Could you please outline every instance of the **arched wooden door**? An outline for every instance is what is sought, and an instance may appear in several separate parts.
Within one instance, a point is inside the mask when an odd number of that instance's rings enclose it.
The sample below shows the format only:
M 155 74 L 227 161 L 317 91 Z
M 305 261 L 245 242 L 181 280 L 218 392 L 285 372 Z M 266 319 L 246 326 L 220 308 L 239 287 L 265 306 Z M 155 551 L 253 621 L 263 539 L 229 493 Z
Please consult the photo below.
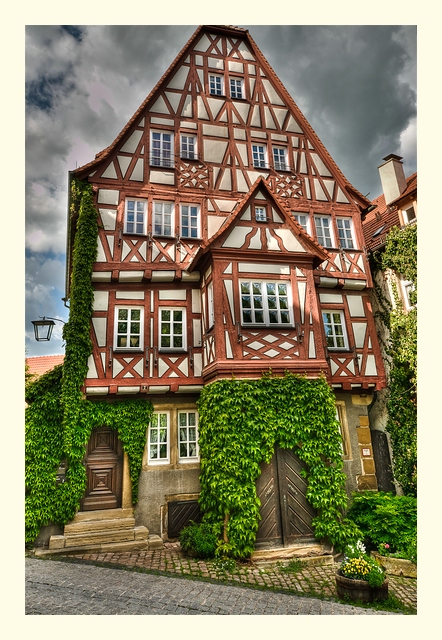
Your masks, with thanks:
M 105 426 L 93 429 L 88 445 L 84 463 L 86 468 L 87 478 L 87 488 L 80 507 L 82 511 L 121 508 L 122 500 L 123 456 L 122 445 L 115 430 Z
M 276 447 L 273 457 L 269 464 L 261 463 L 261 474 L 257 482 L 257 494 L 261 502 L 260 514 L 261 518 L 258 529 L 256 541 L 256 547 L 271 546 L 286 546 L 305 537 L 312 538 L 314 534 L 311 524 L 315 512 L 305 497 L 307 485 L 300 472 L 305 466 L 292 450 Z

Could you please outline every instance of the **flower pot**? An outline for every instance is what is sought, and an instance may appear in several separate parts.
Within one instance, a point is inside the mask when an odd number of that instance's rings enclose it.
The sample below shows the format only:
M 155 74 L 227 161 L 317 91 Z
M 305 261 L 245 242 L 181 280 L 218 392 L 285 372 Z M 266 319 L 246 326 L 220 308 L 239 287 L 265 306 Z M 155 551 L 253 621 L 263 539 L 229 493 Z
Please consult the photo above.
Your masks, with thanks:
M 344 599 L 349 599 L 353 601 L 372 602 L 378 600 L 386 600 L 388 597 L 388 582 L 386 579 L 380 587 L 371 587 L 368 582 L 364 580 L 360 580 L 346 577 L 342 575 L 339 569 L 335 576 L 336 580 L 337 594 Z

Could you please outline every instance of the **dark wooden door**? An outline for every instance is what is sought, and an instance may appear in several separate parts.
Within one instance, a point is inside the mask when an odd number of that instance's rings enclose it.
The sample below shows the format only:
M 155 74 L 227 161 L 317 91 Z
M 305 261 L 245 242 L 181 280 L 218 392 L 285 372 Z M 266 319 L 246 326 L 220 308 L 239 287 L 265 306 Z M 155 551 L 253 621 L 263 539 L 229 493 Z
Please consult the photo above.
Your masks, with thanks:
M 93 430 L 88 444 L 85 462 L 87 477 L 87 488 L 80 507 L 82 511 L 121 508 L 122 492 L 122 480 L 123 452 L 121 443 L 117 436 L 117 432 L 107 427 L 100 427 Z
M 256 546 L 286 546 L 304 537 L 310 537 L 314 536 L 311 522 L 316 513 L 305 497 L 307 487 L 306 482 L 301 475 L 301 471 L 305 466 L 292 450 L 276 448 L 273 458 L 269 464 L 261 463 L 261 474 L 257 482 L 257 494 L 261 502 L 260 514 L 261 518 L 258 529 L 256 541 Z

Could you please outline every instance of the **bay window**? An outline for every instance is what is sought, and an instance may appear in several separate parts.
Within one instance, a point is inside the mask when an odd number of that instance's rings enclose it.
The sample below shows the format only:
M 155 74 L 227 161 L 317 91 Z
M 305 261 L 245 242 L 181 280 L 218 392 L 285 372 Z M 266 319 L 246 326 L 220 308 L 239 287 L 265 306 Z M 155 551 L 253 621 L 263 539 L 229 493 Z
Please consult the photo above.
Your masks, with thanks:
M 247 281 L 240 281 L 241 316 L 243 325 L 260 325 L 265 326 L 278 325 L 293 326 L 293 320 L 291 298 L 291 293 L 289 283 L 285 282 Z

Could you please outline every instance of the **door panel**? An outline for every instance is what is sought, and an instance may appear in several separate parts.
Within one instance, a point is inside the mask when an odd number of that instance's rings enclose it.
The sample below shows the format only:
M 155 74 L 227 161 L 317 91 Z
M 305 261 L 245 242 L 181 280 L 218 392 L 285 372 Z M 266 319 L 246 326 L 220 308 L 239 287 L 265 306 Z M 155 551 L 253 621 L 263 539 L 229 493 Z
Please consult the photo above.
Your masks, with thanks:
M 307 486 L 306 482 L 301 475 L 301 470 L 305 466 L 292 450 L 276 448 L 274 455 L 270 463 L 261 465 L 262 472 L 257 482 L 257 494 L 261 502 L 260 514 L 262 518 L 259 523 L 256 541 L 257 549 L 261 546 L 284 546 L 300 538 L 313 536 L 311 522 L 316 513 L 305 497 Z
M 121 507 L 122 491 L 122 473 L 123 455 L 122 446 L 117 436 L 116 431 L 107 427 L 93 429 L 88 445 L 85 460 L 87 479 L 87 486 L 85 494 L 81 502 L 81 510 L 85 511 L 105 509 L 112 509 Z

